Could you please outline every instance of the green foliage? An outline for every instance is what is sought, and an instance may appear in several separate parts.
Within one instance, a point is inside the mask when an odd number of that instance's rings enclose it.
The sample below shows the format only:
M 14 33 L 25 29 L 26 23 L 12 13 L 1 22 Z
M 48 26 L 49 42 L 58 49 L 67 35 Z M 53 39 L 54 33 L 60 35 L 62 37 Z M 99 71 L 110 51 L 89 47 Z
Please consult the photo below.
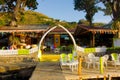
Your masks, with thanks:
M 111 6 L 107 3 L 103 5 L 106 7 L 102 8 L 102 6 L 99 10 L 103 11 L 105 15 L 112 15 L 112 10 Z
M 90 23 L 86 20 L 82 19 L 80 20 L 79 20 L 78 24 L 90 25 L 88 24 Z M 100 27 L 106 24 L 104 23 L 98 22 L 100 23 L 94 23 L 92 24 L 96 27 Z
M 63 21 L 65 22 L 59 22 L 59 24 L 60 24 L 67 28 L 74 28 L 78 25 L 77 24 L 76 22 L 67 22 Z
M 25 8 L 26 7 L 27 7 L 32 10 L 37 9 L 37 6 L 38 4 L 36 0 L 0 0 L 0 4 L 2 7 L 0 7 L 0 11 L 11 12 L 13 12 L 14 11 L 17 6 L 18 8 L 18 4 L 20 4 L 19 10 L 17 11 L 21 11 L 20 10 Z M 4 5 L 5 6 L 3 6 L 3 5 Z
M 25 20 L 24 16 L 21 16 L 20 22 L 23 23 L 25 22 Z
M 94 23 L 94 26 L 96 26 L 100 27 L 105 25 L 105 23 Z
M 4 0 L 0 0 L 0 5 L 4 3 Z
M 113 22 L 112 27 L 112 29 L 119 29 L 120 23 L 120 18 L 118 19 L 117 20 Z
M 0 11 L 3 12 L 11 12 L 12 15 L 11 20 L 9 24 L 11 26 L 15 26 L 13 27 L 17 26 L 17 21 L 18 23 L 20 19 L 21 21 L 21 15 L 23 14 L 26 7 L 29 9 L 33 10 L 37 9 L 37 6 L 38 4 L 36 0 L 3 0 L 1 1 L 0 2 Z M 23 16 L 22 19 L 23 21 Z
M 21 17 L 18 23 L 17 21 L 17 24 L 39 24 L 53 26 L 59 24 L 60 24 L 68 28 L 72 28 L 76 27 L 77 23 L 75 22 L 70 22 L 62 21 L 51 18 L 50 18 L 47 16 L 41 13 L 36 12 L 28 10 L 29 11 L 25 11 L 23 15 L 21 15 Z M 1 12 L 0 15 L 1 16 L 0 19 L 0 26 L 7 25 L 10 21 L 12 16 L 11 13 L 7 14 L 9 13 Z
M 0 24 L 1 26 L 6 25 L 9 23 L 11 16 L 12 15 L 5 12 L 1 12 L 0 15 Z
M 97 6 L 94 5 L 96 5 L 95 0 L 90 0 L 92 1 L 86 0 L 74 0 L 74 9 L 80 11 L 82 11 L 86 12 L 85 18 L 89 21 L 89 25 L 92 25 L 93 17 L 95 14 L 96 12 L 97 14 L 98 8 Z
M 26 3 L 26 4 L 28 8 L 33 10 L 38 8 L 37 7 L 38 4 L 36 0 L 27 0 Z
M 80 20 L 79 20 L 78 24 L 84 24 L 89 25 L 89 22 L 86 20 L 82 19 Z
M 23 14 L 25 15 L 22 15 L 21 20 L 17 23 L 20 24 L 38 24 L 49 25 L 53 25 L 54 24 L 53 19 L 50 18 L 40 13 L 31 11 L 27 11 Z
M 120 8 L 119 4 L 120 6 L 120 1 L 118 0 L 98 0 L 101 2 L 105 5 L 105 8 L 102 9 L 104 9 L 104 13 L 107 15 L 112 15 L 113 20 L 115 21 L 120 18 L 119 12 L 120 14 Z
M 41 23 L 44 25 L 49 25 L 54 26 L 56 24 L 52 21 L 46 21 L 45 23 L 45 21 Z
M 12 34 L 9 38 L 10 44 L 19 44 L 20 42 L 19 38 L 13 35 Z
M 6 23 L 2 20 L 0 20 L 0 25 L 4 25 Z
M 107 53 L 120 53 L 120 47 L 109 47 L 111 48 L 107 48 Z

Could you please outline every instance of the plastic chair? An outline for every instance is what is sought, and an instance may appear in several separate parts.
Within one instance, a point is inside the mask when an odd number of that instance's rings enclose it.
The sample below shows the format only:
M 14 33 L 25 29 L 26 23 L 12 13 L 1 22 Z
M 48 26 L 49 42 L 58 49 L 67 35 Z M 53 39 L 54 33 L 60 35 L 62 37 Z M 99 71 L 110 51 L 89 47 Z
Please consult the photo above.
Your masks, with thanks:
M 69 67 L 73 72 L 73 70 L 77 70 L 78 65 L 78 61 L 74 61 L 73 56 L 73 54 L 69 54 L 67 55 L 64 53 L 63 52 L 60 56 L 60 64 L 62 69 L 62 66 L 69 66 Z
M 63 54 L 60 54 L 60 62 L 62 63 L 66 63 L 67 61 L 67 55 L 65 53 L 61 53 Z
M 109 58 L 109 55 L 105 55 L 102 57 L 104 66 L 107 67 L 107 62 Z
M 111 55 L 113 63 L 113 66 L 114 64 L 116 68 L 116 65 L 120 65 L 119 54 L 115 53 L 112 53 Z
M 99 57 L 94 57 L 96 56 L 92 53 L 89 53 L 88 56 L 85 57 L 85 62 L 87 66 L 88 70 L 91 64 L 93 67 L 94 69 L 96 65 L 97 65 L 99 69 Z
M 68 58 L 69 60 L 67 61 L 72 62 L 73 60 L 73 54 L 71 53 L 68 54 Z
M 60 53 L 60 48 L 55 48 L 54 51 L 54 53 Z
M 78 60 L 75 60 L 73 55 L 74 54 L 70 53 L 68 54 L 69 66 L 72 71 L 77 70 L 78 66 Z
M 109 58 L 109 55 L 104 55 L 103 57 L 102 55 L 102 60 L 103 68 L 107 67 L 107 63 Z M 97 64 L 98 65 L 98 69 L 101 69 L 99 68 L 100 66 L 100 61 L 98 61 Z

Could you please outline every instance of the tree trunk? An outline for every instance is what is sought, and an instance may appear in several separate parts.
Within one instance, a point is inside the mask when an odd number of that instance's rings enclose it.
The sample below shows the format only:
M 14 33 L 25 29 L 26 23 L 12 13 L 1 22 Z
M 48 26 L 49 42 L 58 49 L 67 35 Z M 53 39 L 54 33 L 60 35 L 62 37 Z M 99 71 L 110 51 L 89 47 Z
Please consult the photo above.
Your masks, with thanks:
M 25 9 L 27 0 L 22 1 L 24 0 L 22 0 L 20 8 L 20 13 L 23 14 L 24 14 Z
M 120 21 L 119 21 L 116 23 L 118 27 L 118 38 L 120 38 Z
M 93 20 L 88 21 L 90 22 L 90 26 L 93 26 L 92 21 Z
M 115 21 L 115 26 L 114 27 L 119 30 L 118 31 L 117 37 L 120 38 L 120 19 L 119 21 L 120 17 L 120 13 L 119 15 L 120 11 L 120 0 L 113 0 L 113 2 L 110 2 L 110 0 L 107 2 L 109 2 L 112 9 L 113 19 L 114 23 Z
M 120 2 L 120 1 L 114 1 L 111 8 L 112 8 L 113 16 L 113 20 L 115 21 L 120 17 L 119 12 L 120 14 L 120 4 L 119 6 Z
M 15 9 L 14 9 L 12 21 L 10 22 L 10 26 L 15 27 L 17 26 L 18 15 L 20 7 L 21 1 L 22 0 L 17 0 Z

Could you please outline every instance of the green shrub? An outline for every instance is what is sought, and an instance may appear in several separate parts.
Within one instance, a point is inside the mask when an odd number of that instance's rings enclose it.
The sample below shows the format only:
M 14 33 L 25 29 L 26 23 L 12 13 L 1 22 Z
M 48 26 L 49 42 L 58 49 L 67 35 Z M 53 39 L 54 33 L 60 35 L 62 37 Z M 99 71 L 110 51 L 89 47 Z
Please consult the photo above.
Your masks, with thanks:
M 107 52 L 110 53 L 120 53 L 120 47 L 110 47 L 112 48 L 107 48 Z
M 0 20 L 0 25 L 5 25 L 5 21 L 4 20 Z

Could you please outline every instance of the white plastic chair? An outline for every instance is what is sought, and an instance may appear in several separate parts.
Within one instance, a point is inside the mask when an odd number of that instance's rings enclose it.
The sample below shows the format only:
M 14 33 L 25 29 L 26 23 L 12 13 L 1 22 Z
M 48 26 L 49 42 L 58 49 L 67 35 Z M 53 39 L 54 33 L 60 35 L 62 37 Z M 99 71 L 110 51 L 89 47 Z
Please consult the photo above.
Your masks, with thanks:
M 78 61 L 76 59 L 76 62 L 73 58 L 73 54 L 69 54 L 67 55 L 65 54 L 61 54 L 60 57 L 60 64 L 62 69 L 62 66 L 69 66 L 69 67 L 72 71 L 77 70 L 78 66 Z
M 70 53 L 68 55 L 69 62 L 69 66 L 72 71 L 79 69 L 78 68 L 78 60 L 75 60 L 73 55 L 74 54 Z
M 90 65 L 94 65 L 92 66 L 95 67 L 95 65 L 93 61 L 94 57 L 95 57 L 93 53 L 89 53 L 88 56 L 85 56 L 85 62 L 88 69 L 89 69 Z
M 88 69 L 89 69 L 90 65 L 94 66 L 92 67 L 95 68 L 97 64 L 98 68 L 99 68 L 99 57 L 94 57 L 96 56 L 92 53 L 89 53 L 88 56 L 85 57 L 85 62 Z
M 107 63 L 109 58 L 109 55 L 105 55 L 102 57 L 104 66 L 107 67 Z
M 55 48 L 54 51 L 54 53 L 60 53 L 60 48 Z
M 63 54 L 60 54 L 60 65 L 62 69 L 62 65 L 63 66 L 67 65 L 67 55 L 65 53 L 61 53 Z
M 111 54 L 111 55 L 114 67 L 115 66 L 116 68 L 116 65 L 120 65 L 120 54 L 114 53 Z
M 97 66 L 99 70 L 100 63 L 100 59 L 99 61 L 100 57 L 96 57 L 93 53 L 89 53 L 87 57 L 85 58 L 88 70 L 91 64 L 93 67 L 93 68 L 97 68 L 95 67 Z M 107 55 L 103 55 L 105 56 L 102 56 L 103 61 L 103 65 L 107 67 L 107 63 L 109 56 Z
M 102 59 L 103 63 L 102 61 L 103 67 L 103 68 L 107 67 L 107 63 L 109 58 L 109 55 L 104 55 L 103 57 L 102 55 Z M 97 62 L 98 68 L 99 70 L 100 65 L 100 61 Z

